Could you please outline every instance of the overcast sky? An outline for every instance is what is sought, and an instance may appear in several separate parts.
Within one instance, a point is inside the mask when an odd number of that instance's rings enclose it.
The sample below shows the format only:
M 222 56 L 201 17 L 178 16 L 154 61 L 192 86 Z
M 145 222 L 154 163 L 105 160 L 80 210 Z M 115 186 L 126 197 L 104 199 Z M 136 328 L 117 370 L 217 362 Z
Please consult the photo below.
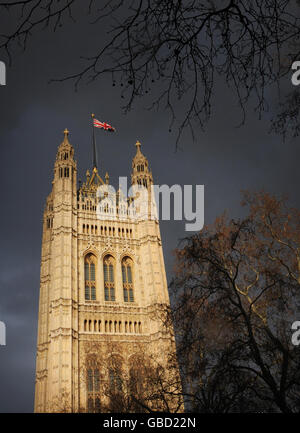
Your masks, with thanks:
M 85 171 L 92 168 L 90 112 L 94 112 L 99 120 L 106 121 L 118 129 L 116 134 L 106 134 L 96 130 L 100 175 L 108 171 L 112 183 L 116 185 L 118 176 L 129 176 L 137 138 L 142 144 L 142 151 L 148 157 L 156 184 L 205 184 L 205 222 L 211 222 L 226 209 L 233 218 L 240 216 L 240 191 L 244 189 L 256 190 L 263 189 L 277 193 L 288 193 L 292 204 L 299 207 L 299 139 L 291 140 L 283 143 L 281 137 L 269 134 L 268 115 L 261 122 L 249 110 L 246 126 L 238 128 L 240 113 L 229 90 L 221 83 L 215 88 L 213 115 L 205 131 L 196 131 L 197 141 L 193 142 L 189 134 L 185 134 L 180 144 L 182 149 L 175 151 L 176 134 L 168 132 L 168 113 L 146 111 L 142 100 L 137 104 L 134 110 L 125 116 L 121 109 L 120 86 L 112 87 L 110 79 L 103 79 L 80 87 L 77 94 L 70 82 L 48 84 L 49 79 L 63 76 L 80 68 L 79 55 L 91 54 L 96 41 L 102 41 L 102 26 L 89 26 L 84 18 L 83 23 L 69 24 L 54 34 L 46 29 L 32 38 L 25 53 L 16 53 L 12 66 L 7 71 L 7 86 L 0 86 L 1 211 L 0 216 L 1 259 L 0 264 L 0 320 L 5 322 L 7 329 L 7 346 L 0 346 L 0 412 L 33 412 L 40 261 L 43 205 L 51 189 L 52 173 L 57 147 L 62 141 L 64 128 L 68 127 L 80 175 L 83 180 Z M 182 221 L 161 222 L 164 254 L 169 282 L 172 274 L 173 259 L 172 252 L 181 238 L 187 235 Z

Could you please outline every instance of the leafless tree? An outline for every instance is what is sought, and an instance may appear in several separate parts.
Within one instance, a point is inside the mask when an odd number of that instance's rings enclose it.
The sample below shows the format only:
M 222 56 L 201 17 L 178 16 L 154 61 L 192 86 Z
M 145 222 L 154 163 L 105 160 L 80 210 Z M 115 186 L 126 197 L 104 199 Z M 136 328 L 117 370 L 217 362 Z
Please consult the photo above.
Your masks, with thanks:
M 200 1 L 190 0 L 132 0 L 128 2 L 117 0 L 96 1 L 64 0 L 20 0 L 0 3 L 1 19 L 7 21 L 7 12 L 12 18 L 11 24 L 0 36 L 0 50 L 4 50 L 10 59 L 16 42 L 26 49 L 29 37 L 46 26 L 56 31 L 69 20 L 76 21 L 85 9 L 91 16 L 93 25 L 98 26 L 109 23 L 108 39 L 94 48 L 95 54 L 87 59 L 85 65 L 72 75 L 60 78 L 73 80 L 76 87 L 83 81 L 95 80 L 106 74 L 110 74 L 113 86 L 120 85 L 124 111 L 130 110 L 138 97 L 143 97 L 149 109 L 162 107 L 170 112 L 170 131 L 173 126 L 178 130 L 178 139 L 187 126 L 193 134 L 195 125 L 203 127 L 210 117 L 215 87 L 219 77 L 234 90 L 241 112 L 241 125 L 245 120 L 247 107 L 254 102 L 259 115 L 268 108 L 270 90 L 284 78 L 288 80 L 292 62 L 300 58 L 299 49 L 299 2 L 284 0 L 204 0 Z M 285 105 L 273 125 L 276 131 L 285 132 L 290 123 L 288 115 L 284 116 L 289 107 L 290 96 L 281 102 Z M 298 133 L 298 113 L 292 112 L 295 127 L 294 132 Z
M 185 245 L 177 251 L 178 262 L 177 275 L 172 286 L 175 307 L 174 312 L 174 322 L 177 333 L 178 355 L 181 366 L 186 409 L 204 412 L 249 412 L 258 411 L 287 413 L 300 411 L 300 347 L 292 345 L 292 322 L 299 318 L 300 304 L 300 214 L 298 210 L 288 208 L 285 199 L 278 199 L 265 193 L 245 194 L 245 202 L 249 207 L 249 215 L 240 221 L 230 221 L 224 216 L 217 219 L 214 225 L 187 239 Z

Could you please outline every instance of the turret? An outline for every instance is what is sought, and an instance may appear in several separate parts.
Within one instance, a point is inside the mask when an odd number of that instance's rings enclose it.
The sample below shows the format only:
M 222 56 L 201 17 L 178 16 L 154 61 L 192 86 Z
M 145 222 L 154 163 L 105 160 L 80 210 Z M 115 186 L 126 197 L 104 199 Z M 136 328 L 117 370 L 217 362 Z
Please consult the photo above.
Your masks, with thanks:
M 55 164 L 54 167 L 54 179 L 53 183 L 55 186 L 55 192 L 66 191 L 76 191 L 76 161 L 74 161 L 74 148 L 70 143 L 68 138 L 69 132 L 66 128 L 64 131 L 64 138 L 62 142 L 59 146 L 57 151 Z
M 153 183 L 152 172 L 150 171 L 148 161 L 141 151 L 141 144 L 138 140 L 136 143 L 136 154 L 132 162 L 132 176 L 131 174 L 132 185 L 136 185 L 143 186 L 149 189 Z

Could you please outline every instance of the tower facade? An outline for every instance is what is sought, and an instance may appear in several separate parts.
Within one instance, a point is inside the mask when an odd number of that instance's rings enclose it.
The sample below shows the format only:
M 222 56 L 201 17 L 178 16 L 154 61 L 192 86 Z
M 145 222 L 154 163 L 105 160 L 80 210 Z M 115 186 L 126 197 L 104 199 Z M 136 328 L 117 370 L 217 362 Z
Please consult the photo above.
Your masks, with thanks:
M 65 129 L 63 141 L 58 148 L 54 168 L 52 190 L 46 201 L 43 223 L 36 373 L 35 412 L 76 412 L 141 411 L 149 409 L 166 410 L 180 407 L 181 403 L 160 394 L 159 383 L 163 384 L 168 396 L 181 385 L 176 363 L 175 348 L 172 326 L 165 327 L 166 313 L 169 307 L 169 299 L 158 218 L 151 218 L 153 203 L 151 188 L 153 181 L 147 158 L 142 154 L 140 142 L 136 143 L 136 154 L 132 161 L 131 192 L 129 197 L 120 189 L 116 192 L 110 187 L 108 173 L 103 180 L 95 166 L 91 173 L 87 170 L 85 183 L 77 185 L 77 165 L 74 159 L 74 151 Z M 148 193 L 147 198 L 141 201 L 142 191 Z

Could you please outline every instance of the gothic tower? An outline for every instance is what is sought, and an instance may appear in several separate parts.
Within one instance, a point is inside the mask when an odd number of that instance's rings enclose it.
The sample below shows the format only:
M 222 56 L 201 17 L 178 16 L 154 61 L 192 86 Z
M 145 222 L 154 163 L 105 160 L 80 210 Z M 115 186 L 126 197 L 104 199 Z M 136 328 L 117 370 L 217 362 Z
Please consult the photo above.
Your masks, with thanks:
M 36 373 L 35 412 L 76 412 L 139 411 L 147 407 L 165 411 L 163 400 L 152 397 L 159 394 L 153 383 L 164 383 L 164 387 L 180 387 L 180 379 L 176 365 L 175 346 L 172 327 L 165 327 L 162 319 L 169 307 L 169 299 L 158 219 L 152 217 L 153 199 L 151 195 L 152 176 L 147 158 L 141 153 L 141 144 L 136 142 L 136 153 L 132 162 L 131 189 L 130 197 L 120 189 L 115 193 L 109 182 L 108 174 L 102 179 L 95 166 L 91 173 L 87 170 L 85 183 L 77 185 L 77 165 L 74 159 L 74 150 L 68 139 L 69 132 L 65 129 L 63 141 L 58 148 L 54 168 L 52 190 L 46 201 L 43 223 Z M 147 192 L 144 212 L 141 192 Z M 172 401 L 168 404 L 171 409 L 181 403 Z M 160 381 L 154 380 L 158 373 Z

